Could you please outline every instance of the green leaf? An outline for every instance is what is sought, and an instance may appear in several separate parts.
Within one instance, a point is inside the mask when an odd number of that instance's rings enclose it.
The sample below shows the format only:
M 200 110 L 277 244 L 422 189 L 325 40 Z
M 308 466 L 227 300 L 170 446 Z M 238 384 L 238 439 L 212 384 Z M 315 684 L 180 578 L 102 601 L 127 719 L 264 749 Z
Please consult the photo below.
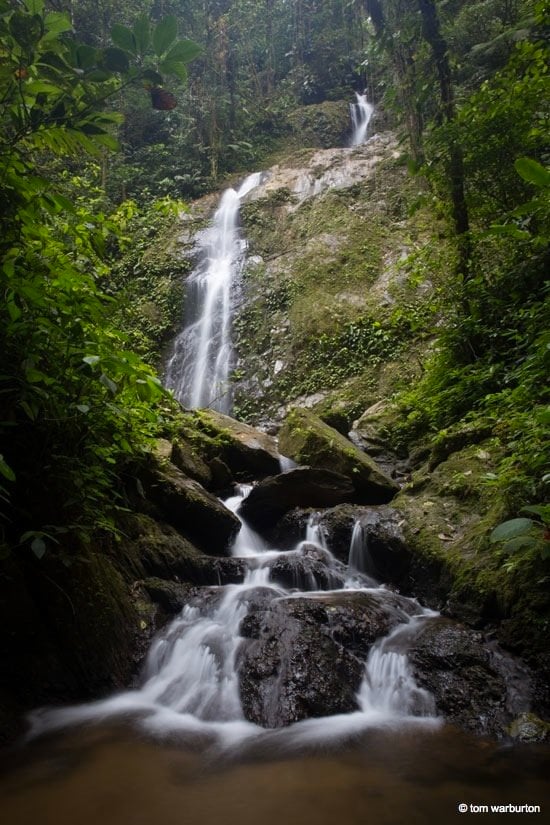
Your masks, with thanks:
M 105 82 L 111 79 L 112 75 L 110 72 L 102 69 L 95 69 L 86 75 L 86 79 L 92 82 L 96 82 L 101 83 Z
M 114 152 L 119 151 L 120 149 L 120 143 L 114 136 L 104 133 L 95 137 L 95 142 L 100 144 L 104 146 Z
M 525 506 L 521 508 L 520 512 L 532 513 L 539 516 L 546 522 L 550 522 L 550 504 L 545 505 L 533 505 Z
M 83 362 L 91 366 L 95 366 L 100 360 L 100 356 L 94 355 L 91 355 L 83 357 Z
M 10 481 L 15 481 L 16 477 L 14 472 L 4 459 L 0 453 L 0 474 L 5 478 Z
M 520 229 L 514 224 L 493 224 L 487 232 L 486 234 L 491 234 L 495 235 L 512 237 L 518 240 L 529 240 L 530 236 L 529 232 Z
M 111 30 L 111 37 L 115 45 L 135 55 L 137 52 L 137 45 L 134 33 L 128 28 L 120 24 L 115 24 Z
M 45 555 L 46 551 L 46 545 L 43 539 L 39 537 L 36 537 L 31 544 L 31 549 L 35 556 L 40 559 Z
M 525 547 L 532 547 L 536 546 L 538 542 L 534 537 L 527 535 L 521 535 L 504 542 L 503 549 L 507 552 L 514 552 Z
M 46 33 L 43 40 L 50 40 L 56 37 L 60 34 L 67 31 L 71 31 L 73 27 L 70 18 L 67 13 L 61 12 L 49 12 L 45 18 L 45 25 Z
M 24 4 L 27 10 L 32 14 L 42 14 L 44 7 L 44 0 L 24 0 Z
M 492 544 L 499 541 L 507 541 L 507 540 L 523 534 L 533 526 L 532 520 L 527 518 L 516 518 L 499 524 L 491 533 L 490 540 Z
M 108 47 L 103 52 L 103 64 L 108 70 L 119 73 L 124 73 L 128 71 L 130 67 L 128 56 L 123 50 L 115 47 Z
M 81 44 L 76 50 L 76 60 L 78 68 L 85 70 L 89 70 L 97 65 L 98 51 L 94 48 L 85 44 Z
M 143 56 L 146 52 L 149 46 L 150 40 L 150 22 L 147 15 L 141 15 L 135 23 L 133 27 L 133 31 L 136 43 L 138 54 Z
M 184 63 L 180 63 L 167 60 L 160 62 L 160 67 L 163 72 L 167 74 L 171 74 L 175 76 L 180 80 L 185 81 L 188 75 L 186 66 Z
M 88 405 L 84 404 L 78 404 L 80 405 L 76 405 L 76 409 L 85 414 L 89 412 L 90 408 Z
M 539 187 L 544 188 L 550 186 L 550 172 L 544 167 L 536 161 L 530 158 L 523 157 L 516 160 L 514 166 L 519 175 L 525 180 Z
M 118 387 L 116 383 L 105 374 L 103 373 L 100 377 L 100 383 L 110 391 L 113 395 L 117 393 Z
M 178 40 L 166 55 L 166 60 L 178 62 L 187 63 L 199 56 L 202 52 L 202 48 L 196 43 L 190 40 Z
M 142 79 L 150 82 L 156 86 L 163 86 L 163 77 L 157 72 L 153 70 L 149 69 L 145 69 L 141 74 Z
M 542 547 L 541 552 L 541 559 L 546 560 L 550 559 L 550 543 L 547 543 Z
M 152 38 L 154 51 L 158 57 L 164 54 L 177 37 L 177 21 L 173 14 L 162 19 L 154 29 Z
M 11 16 L 8 24 L 10 33 L 18 44 L 25 50 L 29 50 L 33 48 L 41 38 L 43 33 L 43 27 L 41 15 L 37 14 L 30 15 L 16 10 Z

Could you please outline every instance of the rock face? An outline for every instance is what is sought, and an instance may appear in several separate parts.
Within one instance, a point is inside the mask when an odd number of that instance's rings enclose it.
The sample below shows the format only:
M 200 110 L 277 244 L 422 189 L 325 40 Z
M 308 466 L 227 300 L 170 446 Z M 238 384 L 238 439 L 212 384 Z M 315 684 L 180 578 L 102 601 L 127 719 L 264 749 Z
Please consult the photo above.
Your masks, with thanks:
M 417 682 L 431 692 L 435 699 L 437 711 L 450 721 L 471 732 L 499 737 L 505 736 L 512 720 L 524 707 L 516 705 L 517 700 L 508 688 L 517 677 L 512 662 L 498 661 L 483 642 L 482 636 L 458 623 L 448 619 L 439 618 L 427 622 L 420 631 L 409 654 Z
M 348 477 L 353 483 L 356 501 L 365 504 L 388 503 L 399 490 L 398 485 L 381 470 L 371 458 L 361 451 L 336 430 L 323 422 L 309 410 L 295 407 L 288 415 L 284 422 L 279 435 L 279 444 L 281 452 L 299 463 L 314 467 L 330 469 Z
M 262 530 L 272 527 L 285 513 L 296 507 L 329 507 L 352 498 L 355 491 L 350 480 L 343 475 L 327 469 L 297 468 L 278 475 L 267 478 L 254 487 L 241 506 L 240 514 L 257 529 Z
M 272 602 L 261 616 L 256 612 L 254 622 L 247 624 L 248 639 L 241 652 L 240 673 L 240 688 L 242 705 L 246 719 L 266 727 L 281 727 L 303 719 L 357 710 L 356 694 L 363 676 L 365 659 L 370 646 L 407 616 L 402 605 L 382 603 L 375 594 L 351 593 L 329 593 L 312 597 L 279 599 Z
M 127 538 L 118 546 L 114 561 L 126 577 L 131 576 L 137 580 L 153 578 L 166 580 L 170 583 L 179 581 L 198 585 L 216 585 L 242 582 L 245 571 L 243 559 L 210 557 L 201 552 L 170 525 L 158 521 L 142 514 L 126 516 L 122 526 Z
M 226 551 L 230 541 L 240 529 L 240 521 L 217 498 L 207 491 L 197 482 L 187 477 L 170 463 L 152 465 L 143 477 L 144 486 L 148 499 L 156 505 L 165 520 L 181 531 L 206 552 L 212 555 L 223 555 Z

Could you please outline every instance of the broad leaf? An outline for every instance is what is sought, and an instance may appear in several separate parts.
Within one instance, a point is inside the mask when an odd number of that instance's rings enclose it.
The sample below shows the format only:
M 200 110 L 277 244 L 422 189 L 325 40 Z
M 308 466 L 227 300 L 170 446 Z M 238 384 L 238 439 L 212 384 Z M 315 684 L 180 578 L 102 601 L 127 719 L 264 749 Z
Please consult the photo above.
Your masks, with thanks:
M 46 545 L 43 539 L 39 537 L 36 537 L 31 544 L 31 549 L 35 556 L 40 559 L 45 555 L 46 551 Z
M 45 40 L 49 40 L 64 32 L 71 31 L 72 29 L 72 24 L 68 14 L 61 12 L 51 12 L 46 15 L 45 24 L 46 33 L 44 37 Z
M 76 60 L 78 68 L 86 70 L 96 66 L 98 53 L 96 49 L 86 44 L 81 44 L 76 50 Z
M 133 27 L 133 33 L 135 38 L 138 54 L 143 55 L 145 54 L 149 46 L 150 40 L 150 23 L 148 18 L 146 15 L 142 15 L 135 23 Z
M 186 65 L 182 63 L 166 60 L 159 65 L 161 69 L 165 74 L 170 74 L 176 76 L 179 80 L 184 81 L 186 80 L 188 75 Z
M 521 535 L 530 529 L 533 524 L 532 520 L 527 518 L 516 518 L 499 524 L 492 532 L 490 538 L 491 542 L 506 541 Z
M 127 51 L 133 54 L 136 54 L 137 48 L 136 38 L 133 32 L 128 28 L 120 24 L 115 24 L 111 30 L 111 37 L 114 44 Z
M 530 158 L 523 157 L 516 160 L 514 166 L 519 175 L 525 180 L 537 186 L 542 188 L 550 186 L 550 172 L 544 167 L 536 161 Z
M 177 21 L 175 17 L 171 15 L 161 20 L 155 28 L 153 32 L 153 45 L 156 55 L 160 56 L 165 53 L 177 37 Z
M 121 49 L 114 47 L 108 47 L 103 52 L 103 64 L 108 70 L 119 73 L 124 73 L 128 71 L 130 64 L 127 54 Z
M 156 86 L 161 86 L 163 83 L 163 79 L 161 75 L 157 72 L 151 69 L 146 69 L 141 73 L 141 77 L 145 80 L 150 82 Z
M 525 547 L 533 547 L 537 545 L 537 540 L 533 536 L 525 535 L 521 535 L 506 541 L 505 542 L 503 548 L 506 552 L 514 552 Z
M 202 53 L 202 49 L 196 42 L 189 40 L 179 40 L 169 51 L 166 56 L 166 60 L 186 63 L 191 61 L 197 57 Z

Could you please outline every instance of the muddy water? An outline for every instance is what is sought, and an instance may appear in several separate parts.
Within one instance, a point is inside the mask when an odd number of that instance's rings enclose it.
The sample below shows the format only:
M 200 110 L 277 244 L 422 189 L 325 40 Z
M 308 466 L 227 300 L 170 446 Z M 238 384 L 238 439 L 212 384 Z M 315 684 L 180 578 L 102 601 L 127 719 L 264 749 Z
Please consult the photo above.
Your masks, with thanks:
M 204 741 L 186 739 L 163 744 L 138 737 L 133 731 L 120 727 L 94 727 L 72 730 L 54 738 L 40 740 L 21 750 L 5 754 L 0 762 L 4 778 L 0 779 L 0 824 L 5 825 L 195 825 L 218 825 L 222 822 L 243 825 L 322 825 L 375 823 L 382 825 L 445 823 L 460 817 L 457 804 L 489 805 L 493 804 L 540 805 L 541 814 L 516 814 L 538 822 L 550 822 L 550 751 L 536 748 L 507 748 L 462 734 L 449 727 L 431 732 L 417 730 L 404 733 L 370 730 L 353 741 L 295 752 L 283 739 L 252 743 L 229 757 L 210 749 Z

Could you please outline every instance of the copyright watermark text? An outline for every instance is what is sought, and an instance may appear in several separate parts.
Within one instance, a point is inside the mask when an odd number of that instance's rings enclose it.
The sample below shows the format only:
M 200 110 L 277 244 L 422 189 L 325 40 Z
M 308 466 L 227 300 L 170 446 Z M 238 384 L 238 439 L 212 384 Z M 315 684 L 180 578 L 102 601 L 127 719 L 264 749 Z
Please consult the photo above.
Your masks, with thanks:
M 516 814 L 520 813 L 529 814 L 541 814 L 541 806 L 530 804 L 517 804 L 513 803 L 503 804 L 487 804 L 458 803 L 457 808 L 459 813 L 471 813 L 475 814 L 494 813 L 507 813 Z

